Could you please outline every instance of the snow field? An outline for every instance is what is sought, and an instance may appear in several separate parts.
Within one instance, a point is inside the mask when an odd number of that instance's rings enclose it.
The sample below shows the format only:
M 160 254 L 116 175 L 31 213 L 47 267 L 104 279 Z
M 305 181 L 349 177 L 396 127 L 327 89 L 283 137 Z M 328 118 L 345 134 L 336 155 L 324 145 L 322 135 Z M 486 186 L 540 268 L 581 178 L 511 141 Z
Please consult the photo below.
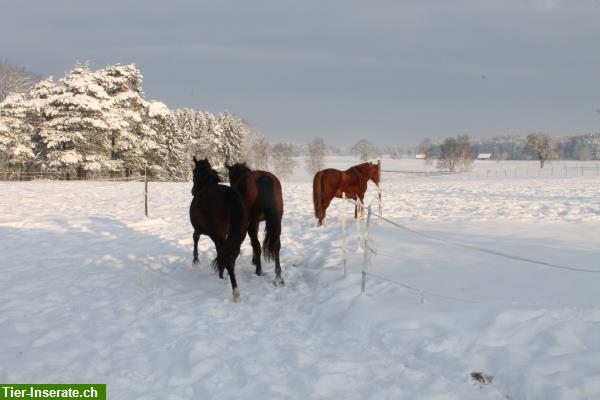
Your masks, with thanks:
M 192 265 L 192 231 L 187 217 L 191 183 L 150 183 L 149 219 L 143 218 L 143 183 L 71 182 L 42 181 L 0 184 L 0 382 L 107 382 L 110 399 L 254 399 L 258 398 L 321 399 L 592 399 L 600 397 L 600 274 L 565 271 L 474 252 L 418 237 L 377 220 L 370 231 L 370 273 L 424 291 L 422 305 L 420 292 L 368 275 L 366 296 L 359 295 L 363 251 L 358 248 L 354 220 L 347 218 L 348 276 L 342 276 L 341 212 L 350 217 L 353 205 L 334 200 L 323 228 L 314 226 L 309 180 L 297 176 L 284 184 L 285 208 L 282 243 L 285 288 L 273 287 L 273 264 L 265 264 L 266 277 L 254 276 L 249 241 L 245 242 L 236 267 L 242 302 L 233 304 L 228 280 L 220 280 L 208 266 L 214 255 L 212 242 L 203 236 L 199 242 L 200 266 Z M 600 240 L 600 182 L 596 179 L 520 179 L 480 180 L 457 177 L 408 177 L 388 174 L 383 181 L 384 216 L 416 230 L 441 237 L 543 261 L 599 270 Z M 477 370 L 495 377 L 489 385 L 477 384 L 468 375 Z M 366 204 L 376 197 L 372 186 Z

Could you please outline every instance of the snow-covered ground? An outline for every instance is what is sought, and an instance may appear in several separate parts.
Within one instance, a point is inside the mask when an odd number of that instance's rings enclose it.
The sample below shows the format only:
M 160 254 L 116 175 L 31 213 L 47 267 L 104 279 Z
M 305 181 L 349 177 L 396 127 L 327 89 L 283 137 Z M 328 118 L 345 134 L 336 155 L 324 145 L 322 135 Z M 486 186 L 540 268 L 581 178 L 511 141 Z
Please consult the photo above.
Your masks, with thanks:
M 353 219 L 347 218 L 348 274 L 343 273 L 341 214 L 352 212 L 352 205 L 334 200 L 323 229 L 314 225 L 309 177 L 300 170 L 284 184 L 285 208 L 282 257 L 286 287 L 273 287 L 273 264 L 266 264 L 267 277 L 254 276 L 248 240 L 236 267 L 242 298 L 233 304 L 228 280 L 220 280 L 208 266 L 215 253 L 210 239 L 200 239 L 200 266 L 192 265 L 192 233 L 187 214 L 190 197 L 190 183 L 150 183 L 149 218 L 143 218 L 143 184 L 103 182 L 0 182 L 0 383 L 105 382 L 112 399 L 599 399 L 600 387 L 600 274 L 528 263 L 426 238 L 375 219 L 369 235 L 371 249 L 365 296 L 360 293 L 362 254 Z M 572 268 L 600 271 L 600 179 L 593 177 L 501 177 L 483 180 L 475 175 L 433 176 L 387 173 L 383 175 L 383 216 L 424 234 L 516 256 Z M 469 376 L 473 371 L 494 377 L 489 384 L 478 383 Z M 406 162 L 385 160 L 384 169 L 401 170 Z M 331 159 L 329 165 L 341 168 L 355 162 L 350 159 Z M 366 203 L 376 205 L 374 187 L 370 187 Z

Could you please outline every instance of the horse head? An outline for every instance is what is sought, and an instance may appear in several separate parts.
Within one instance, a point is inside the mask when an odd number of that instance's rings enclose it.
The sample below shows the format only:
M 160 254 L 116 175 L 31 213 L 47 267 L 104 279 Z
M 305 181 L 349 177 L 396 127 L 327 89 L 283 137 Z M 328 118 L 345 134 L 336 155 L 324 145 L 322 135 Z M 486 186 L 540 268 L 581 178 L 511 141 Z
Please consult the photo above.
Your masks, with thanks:
M 379 164 L 377 163 L 369 163 L 369 178 L 377 185 L 379 185 L 380 181 L 380 171 Z
M 228 171 L 229 176 L 229 180 L 232 185 L 236 182 L 243 176 L 247 173 L 251 171 L 249 167 L 247 166 L 245 162 L 241 163 L 237 163 L 231 166 L 230 166 L 226 164 L 225 165 Z
M 193 160 L 195 165 L 193 171 L 193 180 L 192 195 L 195 196 L 200 193 L 201 189 L 204 187 L 214 185 L 220 183 L 221 179 L 217 171 L 212 168 L 207 158 L 202 159 L 204 160 L 198 160 L 194 155 Z

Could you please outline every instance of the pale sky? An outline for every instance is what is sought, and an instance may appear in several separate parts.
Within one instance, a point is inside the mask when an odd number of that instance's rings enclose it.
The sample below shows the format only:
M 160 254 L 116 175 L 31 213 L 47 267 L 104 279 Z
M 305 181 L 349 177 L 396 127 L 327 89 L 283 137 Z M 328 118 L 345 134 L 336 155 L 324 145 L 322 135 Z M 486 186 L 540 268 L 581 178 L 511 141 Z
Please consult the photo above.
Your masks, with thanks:
M 374 1 L 330 0 L 312 1 L 264 0 L 166 1 L 0 0 L 0 58 L 46 76 L 60 77 L 78 61 L 89 60 L 94 69 L 117 63 L 134 63 L 143 71 L 145 98 L 164 101 L 170 108 L 189 107 L 199 110 L 231 111 L 255 124 L 271 140 L 304 143 L 318 136 L 335 145 L 348 145 L 364 137 L 379 145 L 416 144 L 426 137 L 434 140 L 465 133 L 480 139 L 496 135 L 542 131 L 562 135 L 600 132 L 600 0 L 442 0 Z

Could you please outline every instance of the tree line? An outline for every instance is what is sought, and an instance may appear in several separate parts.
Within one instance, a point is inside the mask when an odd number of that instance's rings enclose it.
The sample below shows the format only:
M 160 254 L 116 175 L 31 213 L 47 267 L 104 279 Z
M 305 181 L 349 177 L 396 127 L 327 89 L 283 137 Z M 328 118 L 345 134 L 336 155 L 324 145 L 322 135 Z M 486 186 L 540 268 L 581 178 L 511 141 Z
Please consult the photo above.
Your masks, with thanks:
M 191 155 L 209 157 L 219 167 L 226 161 L 232 163 L 243 160 L 243 144 L 247 129 L 245 122 L 229 112 L 222 112 L 217 115 L 207 112 L 182 109 L 172 111 L 162 102 L 144 100 L 142 88 L 142 75 L 135 65 L 112 65 L 93 72 L 88 65 L 78 64 L 55 83 L 52 78 L 31 83 L 7 94 L 0 104 L 0 168 L 5 174 L 52 173 L 62 174 L 67 178 L 92 178 L 100 176 L 126 176 L 138 175 L 146 171 L 152 176 L 170 180 L 187 180 L 191 171 Z
M 315 138 L 308 144 L 271 143 L 244 120 L 227 111 L 218 114 L 186 108 L 170 110 L 163 102 L 143 99 L 142 75 L 135 65 L 111 65 L 93 72 L 87 64 L 78 63 L 59 80 L 45 79 L 24 69 L 2 62 L 0 66 L 0 169 L 5 176 L 24 178 L 29 173 L 61 174 L 65 178 L 93 178 L 101 176 L 136 176 L 146 172 L 155 178 L 167 180 L 188 180 L 191 175 L 191 156 L 207 157 L 218 170 L 224 171 L 224 164 L 244 161 L 254 168 L 272 170 L 284 178 L 291 175 L 303 158 L 306 171 L 312 174 L 323 168 L 325 157 L 330 154 L 351 155 L 362 161 L 372 160 L 386 154 L 398 158 L 420 154 L 428 162 L 436 158 L 438 168 L 450 171 L 468 170 L 478 153 L 491 153 L 494 160 L 538 158 L 542 168 L 545 160 L 558 159 L 600 160 L 600 133 L 556 138 L 548 134 L 510 135 L 475 141 L 466 135 L 451 137 L 437 143 L 425 138 L 416 148 L 400 145 L 380 147 L 363 138 L 350 147 L 338 147 L 326 144 L 322 138 Z

